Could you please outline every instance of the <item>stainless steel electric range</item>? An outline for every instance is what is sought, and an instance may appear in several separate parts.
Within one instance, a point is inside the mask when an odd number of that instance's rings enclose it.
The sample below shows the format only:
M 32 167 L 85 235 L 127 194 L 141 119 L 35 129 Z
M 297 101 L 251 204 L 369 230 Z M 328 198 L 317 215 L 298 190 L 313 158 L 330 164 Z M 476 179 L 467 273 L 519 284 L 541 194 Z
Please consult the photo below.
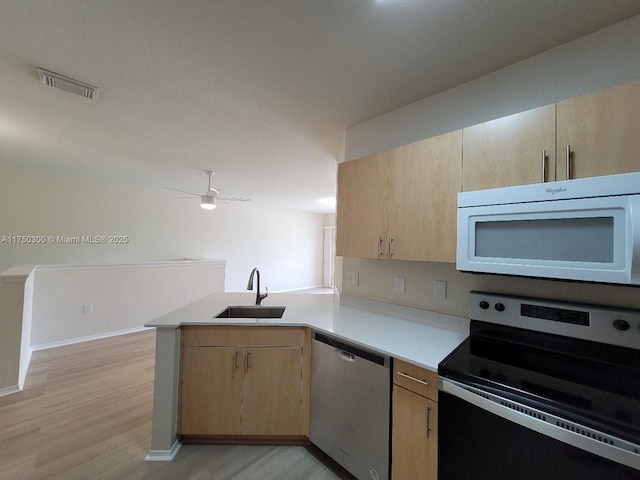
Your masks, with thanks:
M 611 480 L 640 479 L 640 312 L 592 305 L 566 303 L 477 292 L 470 292 L 470 336 L 439 365 L 439 480 L 512 480 L 516 479 Z

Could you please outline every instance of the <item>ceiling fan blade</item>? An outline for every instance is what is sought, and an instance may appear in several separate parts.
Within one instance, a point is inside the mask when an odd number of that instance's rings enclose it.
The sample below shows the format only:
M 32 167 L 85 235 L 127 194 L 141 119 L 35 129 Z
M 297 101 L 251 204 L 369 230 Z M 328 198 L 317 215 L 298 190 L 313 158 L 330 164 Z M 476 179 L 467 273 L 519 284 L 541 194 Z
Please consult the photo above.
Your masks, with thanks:
M 203 195 L 199 194 L 191 192 L 184 191 L 177 189 L 169 187 L 163 187 L 163 188 L 174 191 L 191 195 L 198 197 L 199 197 Z
M 205 173 L 208 177 L 208 190 L 203 194 L 193 193 L 169 187 L 163 187 L 163 188 L 185 194 L 191 195 L 193 197 L 177 197 L 180 198 L 199 198 L 203 207 L 210 205 L 215 206 L 216 201 L 227 202 L 249 202 L 253 200 L 251 198 L 230 196 L 223 196 L 219 195 L 220 191 L 217 189 L 211 186 L 211 179 L 215 172 L 216 171 L 196 168 L 192 167 Z
M 239 197 L 233 197 L 217 195 L 216 199 L 221 201 L 240 202 L 249 202 L 253 200 L 251 198 Z

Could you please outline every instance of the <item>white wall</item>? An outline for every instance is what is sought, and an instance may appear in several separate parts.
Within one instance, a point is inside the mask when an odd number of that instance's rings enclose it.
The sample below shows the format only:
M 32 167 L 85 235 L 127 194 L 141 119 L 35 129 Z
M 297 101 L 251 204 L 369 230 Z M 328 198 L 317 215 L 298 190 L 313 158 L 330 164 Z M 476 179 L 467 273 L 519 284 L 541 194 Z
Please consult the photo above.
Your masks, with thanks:
M 481 122 L 638 79 L 640 74 L 640 15 L 631 19 L 463 85 L 347 129 L 345 157 L 348 160 Z M 514 278 L 510 277 L 462 274 L 456 271 L 454 264 L 353 259 L 345 257 L 341 265 L 342 277 L 339 283 L 342 293 L 466 316 L 468 311 L 468 292 L 473 289 L 640 308 L 640 296 L 637 288 L 606 286 Z M 445 280 L 448 285 L 447 300 L 438 302 L 433 295 L 433 280 Z M 405 276 L 407 292 L 399 295 L 394 292 L 394 276 Z M 349 285 L 346 279 L 347 272 L 359 272 L 359 286 Z
M 211 258 L 227 260 L 226 290 L 231 291 L 244 290 L 252 267 L 260 268 L 263 286 L 268 286 L 271 291 L 317 286 L 322 284 L 322 261 L 323 215 L 266 207 L 251 203 L 221 205 L 212 212 L 200 208 L 197 201 L 178 199 L 176 193 L 161 189 L 140 188 L 105 182 L 92 178 L 54 173 L 48 171 L 0 163 L 0 237 L 22 235 L 65 236 L 88 235 L 127 235 L 129 240 L 125 245 L 56 244 L 32 245 L 0 243 L 0 271 L 16 264 L 62 264 L 133 263 L 191 258 Z
M 18 385 L 20 389 L 24 388 L 32 353 L 31 344 L 31 332 L 33 320 L 34 282 L 35 284 L 35 273 L 32 269 L 29 274 L 25 283 L 24 288 L 22 327 L 20 350 L 19 381 Z
M 640 78 L 640 15 L 628 20 L 475 80 L 349 128 L 346 133 L 345 159 L 349 160 L 507 115 L 545 105 Z
M 184 262 L 166 262 L 131 265 L 85 266 L 39 266 L 35 268 L 33 294 L 33 307 L 31 331 L 31 345 L 35 350 L 140 329 L 148 322 L 160 316 L 212 293 L 224 291 L 225 263 L 218 261 L 188 261 Z M 90 306 L 90 314 L 83 311 L 84 306 Z
M 30 268 L 16 267 L 0 273 L 0 326 L 1 330 L 0 339 L 0 396 L 18 391 L 22 386 L 24 379 L 22 375 L 24 369 L 23 362 L 28 360 L 21 350 L 25 336 L 24 324 L 29 322 L 30 311 L 25 311 L 25 298 L 31 295 Z

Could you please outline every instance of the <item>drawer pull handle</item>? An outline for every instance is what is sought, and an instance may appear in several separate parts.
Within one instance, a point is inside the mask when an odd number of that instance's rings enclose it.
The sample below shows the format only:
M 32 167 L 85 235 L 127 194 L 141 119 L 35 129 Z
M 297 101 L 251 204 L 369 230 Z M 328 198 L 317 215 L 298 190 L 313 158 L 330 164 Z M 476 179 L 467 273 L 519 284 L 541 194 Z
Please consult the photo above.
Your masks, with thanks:
M 398 371 L 397 374 L 402 377 L 406 378 L 419 383 L 425 386 L 429 386 L 429 383 L 425 381 L 414 377 L 405 373 Z

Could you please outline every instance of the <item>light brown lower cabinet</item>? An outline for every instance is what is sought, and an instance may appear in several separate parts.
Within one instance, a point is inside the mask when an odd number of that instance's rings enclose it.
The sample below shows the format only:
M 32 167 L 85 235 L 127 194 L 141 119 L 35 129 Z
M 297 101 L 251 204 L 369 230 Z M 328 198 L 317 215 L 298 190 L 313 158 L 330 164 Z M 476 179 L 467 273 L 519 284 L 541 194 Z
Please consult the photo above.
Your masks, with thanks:
M 181 367 L 179 434 L 184 437 L 191 437 L 202 440 L 230 440 L 234 437 L 243 438 L 304 440 L 308 435 L 308 362 L 304 346 L 308 336 L 303 328 L 293 327 L 184 327 Z
M 396 360 L 394 364 L 393 406 L 392 449 L 392 480 L 437 480 L 438 408 L 438 402 L 423 395 L 433 393 L 432 397 L 437 398 L 436 373 Z
M 236 370 L 235 365 L 236 354 L 241 353 L 234 348 L 220 347 L 184 347 L 182 355 L 180 427 L 180 433 L 184 435 L 239 435 L 241 422 L 239 406 L 241 402 L 242 388 L 242 372 Z
M 248 364 L 245 369 L 244 374 L 241 406 L 241 433 L 247 435 L 302 435 L 302 350 L 299 346 L 288 348 L 254 348 L 246 350 L 245 360 Z

